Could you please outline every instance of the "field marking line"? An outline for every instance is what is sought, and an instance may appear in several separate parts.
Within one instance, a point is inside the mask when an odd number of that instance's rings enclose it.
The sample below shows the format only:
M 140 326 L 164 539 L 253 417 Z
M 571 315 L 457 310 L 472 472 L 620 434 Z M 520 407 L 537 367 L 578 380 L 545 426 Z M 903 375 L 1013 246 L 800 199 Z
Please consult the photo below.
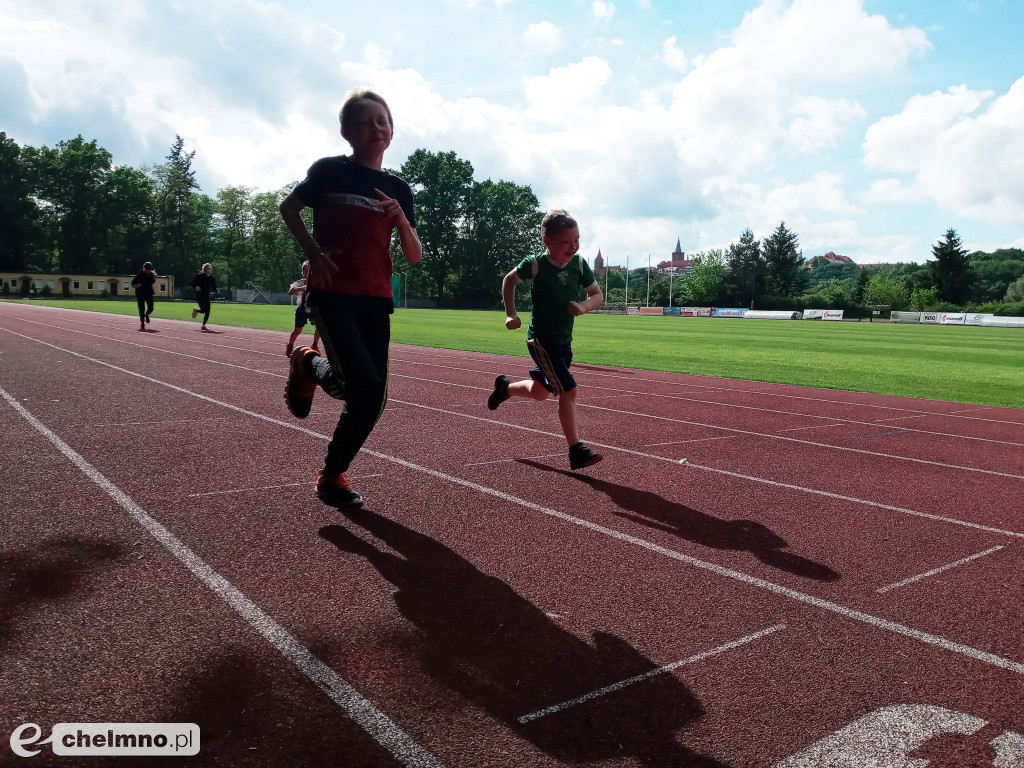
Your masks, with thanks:
M 147 513 L 126 494 L 34 416 L 0 386 L 0 396 L 88 478 L 119 505 L 189 571 L 226 603 L 272 646 L 288 659 L 299 671 L 345 711 L 349 717 L 403 764 L 412 768 L 443 768 L 443 764 L 416 742 L 339 675 L 166 528 Z
M 880 458 L 917 463 L 955 470 L 985 474 L 1019 480 L 1024 480 L 1024 476 L 1010 473 L 911 457 L 811 441 L 792 437 L 697 422 L 672 417 L 660 416 L 578 402 L 578 406 L 586 408 L 651 419 L 738 433 L 744 435 L 786 441 L 821 448 L 862 454 Z
M 187 498 L 191 498 L 238 493 L 242 493 L 259 491 L 298 486 L 311 486 L 315 485 L 315 480 L 306 480 L 306 481 L 276 485 L 260 486 L 245 488 L 206 492 L 188 494 Z M 351 476 L 350 480 L 364 479 L 383 476 L 381 473 L 357 476 Z
M 690 462 L 686 468 L 719 474 L 760 484 L 862 505 L 945 523 L 1012 537 L 1024 538 L 1024 532 L 1011 531 L 930 513 L 918 511 L 813 488 L 791 484 Z M 209 397 L 82 354 L 25 335 L 15 331 L 7 332 L 93 362 L 182 392 L 201 399 L 249 414 L 254 413 Z M 523 425 L 425 405 L 417 403 L 389 398 L 388 402 L 463 418 L 561 439 L 561 434 Z M 679 468 L 678 459 L 644 452 L 615 445 L 588 440 L 592 445 L 644 458 L 670 463 Z M 314 437 L 323 438 L 320 433 L 261 415 L 257 417 L 279 424 L 285 424 Z M 232 365 L 217 361 L 194 357 L 192 358 L 216 364 Z M 268 375 L 286 378 L 283 374 L 268 373 Z M 476 389 L 482 388 L 468 385 L 453 385 Z M 435 382 L 447 386 L 453 386 L 446 382 Z
M 724 440 L 732 439 L 736 439 L 736 436 L 729 436 L 704 438 L 688 440 L 671 441 L 655 443 L 644 444 L 643 447 L 654 447 L 666 445 L 675 445 Z
M 973 561 L 1003 549 L 1005 545 L 998 545 L 982 552 L 970 556 L 949 564 L 930 570 L 926 572 L 886 586 L 876 590 L 877 593 L 884 593 L 902 586 L 919 581 L 934 575 Z
M 695 568 L 856 621 L 997 667 L 1024 675 L 1024 664 L 851 608 L 723 566 L 696 558 L 626 533 L 530 501 L 499 490 L 364 447 L 361 451 L 366 454 L 455 485 L 461 486 L 525 508 L 689 565 Z M 331 440 L 330 436 L 313 430 L 213 398 L 158 379 L 153 378 L 40 340 L 33 341 L 66 352 L 114 370 L 257 419 L 324 440 Z M 707 468 L 728 475 L 744 477 L 735 473 Z M 1024 534 L 1004 532 L 1008 535 L 1024 538 Z M 529 431 L 552 435 L 532 428 L 523 428 Z M 606 446 L 611 448 L 641 455 L 637 452 Z M 27 339 L 22 333 L 9 332 Z M 677 464 L 674 460 L 654 457 Z
M 148 421 L 126 422 L 102 422 L 83 425 L 83 428 L 109 427 L 135 426 L 139 425 L 152 426 L 164 424 L 170 424 L 185 423 L 196 424 L 209 421 L 219 421 L 230 420 L 230 417 L 201 417 L 203 418 Z
M 822 429 L 841 426 L 846 426 L 846 424 L 842 422 L 837 422 L 839 423 L 823 424 L 794 428 L 787 428 L 776 430 L 776 433 L 795 431 L 811 430 L 816 429 Z
M 750 410 L 765 413 L 791 416 L 852 424 L 864 426 L 877 427 L 880 420 L 870 421 L 855 420 L 842 417 L 803 413 L 770 408 L 732 403 L 725 403 L 680 395 L 646 392 L 596 385 L 590 390 L 611 391 L 620 395 L 639 396 L 696 403 L 730 409 Z M 909 431 L 922 434 L 994 443 L 998 444 L 1024 447 L 1024 443 L 929 430 L 911 428 Z M 451 370 L 491 375 L 492 372 L 427 363 L 414 362 L 414 364 Z M 923 414 L 919 416 L 899 417 L 900 418 L 923 418 Z M 417 379 L 418 377 L 404 375 L 405 378 Z M 585 405 L 585 401 L 580 401 L 579 406 Z M 396 376 L 401 374 L 391 373 Z
M 858 408 L 873 408 L 893 411 L 917 413 L 923 416 L 949 417 L 966 420 L 992 422 L 1017 426 L 1024 426 L 1024 422 L 956 415 L 950 412 L 927 411 L 909 408 L 844 401 L 831 398 L 786 394 L 768 390 L 744 389 L 726 386 L 717 386 L 639 377 L 630 377 L 595 371 L 588 371 L 589 375 L 602 376 L 634 382 L 643 382 L 661 384 L 678 387 L 685 387 L 789 399 L 806 400 Z M 471 362 L 482 362 L 479 358 L 460 357 L 426 352 L 411 347 L 414 345 L 400 345 L 406 353 L 449 359 L 464 360 Z M 702 375 L 674 372 L 663 372 L 670 375 L 698 378 L 707 378 Z M 402 362 L 440 367 L 448 366 L 394 358 Z M 979 404 L 978 409 L 1009 409 L 1009 406 L 998 406 Z M 909 399 L 903 396 L 875 393 L 863 393 L 885 397 Z M 777 386 L 809 389 L 807 385 L 778 384 Z M 476 353 L 496 357 L 514 357 L 495 353 Z M 930 402 L 956 404 L 949 401 L 932 401 Z M 528 366 L 530 362 L 528 357 L 522 358 Z M 764 382 L 748 382 L 760 385 Z
M 530 459 L 535 459 L 561 457 L 565 456 L 565 452 L 560 453 L 524 457 L 515 457 L 481 462 L 467 463 L 462 466 L 466 467 L 481 466 L 493 464 L 513 462 L 521 458 Z
M 553 705 L 539 711 L 519 717 L 518 721 L 524 724 L 600 697 L 654 677 L 674 670 L 679 667 L 699 662 L 785 629 L 786 624 L 780 624 L 692 656 L 685 659 L 662 666 L 641 674 L 601 688 L 576 698 Z

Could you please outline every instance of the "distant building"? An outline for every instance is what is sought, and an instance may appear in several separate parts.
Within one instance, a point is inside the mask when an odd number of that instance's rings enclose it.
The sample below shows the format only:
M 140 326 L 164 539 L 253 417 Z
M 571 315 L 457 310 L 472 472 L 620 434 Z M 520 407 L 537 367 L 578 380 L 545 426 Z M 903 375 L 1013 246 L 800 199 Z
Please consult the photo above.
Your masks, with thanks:
M 135 275 L 84 275 L 37 273 L 2 271 L 0 275 L 0 286 L 7 286 L 10 296 L 19 296 L 40 295 L 47 287 L 53 297 L 91 296 L 96 297 L 104 294 L 110 296 L 134 295 L 134 290 L 130 284 Z M 173 296 L 174 286 L 173 276 L 157 276 L 154 286 L 154 293 L 157 298 L 168 298 Z
M 598 253 L 594 260 L 593 267 L 593 271 L 596 277 L 604 273 L 605 266 L 604 259 L 599 248 Z
M 831 251 L 819 257 L 816 257 L 824 259 L 829 262 L 836 263 L 853 263 L 853 261 L 850 257 L 843 255 L 838 255 Z
M 681 244 L 678 238 L 675 251 L 671 255 L 670 260 L 660 262 L 657 267 L 657 273 L 662 275 L 675 274 L 687 274 L 692 271 L 693 263 L 693 259 L 686 258 L 686 254 L 681 250 Z

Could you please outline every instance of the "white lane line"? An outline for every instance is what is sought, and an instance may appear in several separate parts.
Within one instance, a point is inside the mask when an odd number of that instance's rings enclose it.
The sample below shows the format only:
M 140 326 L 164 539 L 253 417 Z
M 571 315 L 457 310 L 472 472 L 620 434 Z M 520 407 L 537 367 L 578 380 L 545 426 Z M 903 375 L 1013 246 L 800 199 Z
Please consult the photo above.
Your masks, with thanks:
M 736 439 L 736 436 L 726 436 L 722 437 L 714 437 L 686 440 L 672 441 L 656 443 L 644 444 L 643 447 L 652 447 L 668 445 L 672 445 L 687 444 L 701 442 L 716 441 L 721 440 Z
M 981 558 L 1004 548 L 1004 545 L 998 545 L 987 550 L 926 572 L 886 586 L 876 590 L 877 593 L 884 593 L 902 586 L 919 581 L 934 575 Z
M 187 496 L 189 498 L 238 493 L 243 493 L 267 490 L 290 487 L 303 486 L 312 487 L 316 482 L 311 479 L 305 481 L 285 484 L 261 486 L 208 492 L 194 493 Z M 356 480 L 383 476 L 381 473 L 349 477 L 350 480 Z
M 561 453 L 540 455 L 536 456 L 522 457 L 512 457 L 503 459 L 480 462 L 468 463 L 464 464 L 465 467 L 491 465 L 490 464 L 506 463 L 518 461 L 522 458 L 529 459 L 535 459 L 559 457 L 563 457 L 566 453 Z
M 857 408 L 871 408 L 945 418 L 991 422 L 1016 426 L 1024 426 L 1024 422 L 956 415 L 958 412 L 924 411 L 910 408 L 843 401 L 830 397 L 811 397 L 803 395 L 793 395 L 772 391 L 742 389 L 737 387 L 715 386 L 639 377 L 626 377 L 619 375 L 589 371 L 589 375 L 625 380 L 631 383 L 650 383 L 681 387 L 730 392 L 776 398 L 785 398 Z M 402 360 L 393 356 L 394 362 L 404 362 L 417 365 L 455 369 L 450 363 L 445 365 L 424 362 L 416 360 Z M 450 355 L 427 355 L 448 360 L 457 359 L 478 363 L 491 363 L 481 358 L 454 357 Z M 772 410 L 712 401 L 706 401 L 725 407 L 750 408 L 757 410 Z M 678 399 L 693 399 L 679 396 L 642 393 L 648 396 Z M 493 376 L 493 370 L 485 371 L 461 368 L 456 370 L 483 373 Z M 801 413 L 796 414 L 810 418 L 840 418 Z M 428 354 L 404 347 L 403 351 L 409 354 Z M 999 406 L 980 405 L 978 409 L 997 409 L 1005 407 Z M 677 376 L 698 377 L 698 374 L 689 374 L 665 372 Z M 802 385 L 779 385 L 797 388 L 807 388 Z M 528 357 L 523 360 L 528 368 L 531 364 Z M 854 423 L 872 423 L 851 420 Z M 955 437 L 964 437 L 961 435 L 948 435 Z M 934 434 L 942 435 L 947 434 L 935 432 Z M 882 395 L 886 397 L 898 397 L 889 395 Z
M 786 628 L 786 625 L 782 624 L 764 630 L 690 657 L 655 669 L 650 671 L 607 686 L 574 699 L 559 703 L 533 713 L 519 717 L 518 721 L 524 724 L 540 718 L 572 707 L 668 672 L 682 666 L 698 662 L 733 649 Z
M 793 431 L 798 431 L 829 428 L 841 426 L 846 426 L 848 422 L 839 422 L 841 423 L 828 424 L 824 424 L 794 428 L 787 428 L 776 430 L 777 433 Z
M 85 428 L 108 427 L 134 426 L 143 425 L 148 426 L 152 426 L 164 424 L 174 424 L 183 423 L 198 424 L 210 421 L 219 421 L 230 420 L 230 417 L 202 417 L 204 418 L 149 421 L 127 422 L 112 422 L 88 424 L 82 426 Z
M 211 567 L 180 540 L 147 513 L 129 497 L 0 387 L 0 395 L 24 418 L 84 474 L 116 502 L 191 572 L 233 609 L 275 648 L 297 667 L 299 671 L 338 704 L 360 726 L 405 766 L 443 768 L 443 764 L 423 748 L 327 665 L 312 653 L 284 628 Z
M 363 447 L 363 453 L 436 478 L 448 483 L 459 485 L 577 526 L 650 551 L 732 580 L 880 629 L 917 640 L 1024 676 L 1024 664 L 869 614 L 722 566 L 695 558 L 648 541 L 515 496 L 511 494 Z M 304 427 L 240 407 L 167 382 L 62 348 L 48 342 L 32 340 L 120 372 L 251 417 L 324 440 L 331 440 L 329 436 Z M 601 446 L 643 456 L 640 452 L 609 446 Z M 731 476 L 744 477 L 733 472 L 704 468 Z M 521 427 L 526 430 L 555 436 L 534 428 Z M 679 466 L 674 460 L 661 457 L 651 457 L 671 462 Z M 1007 535 L 1024 537 L 1021 533 L 1003 532 Z M 998 532 L 998 529 L 970 526 Z M 30 338 L 13 331 L 8 332 L 14 335 Z M 455 415 L 466 416 L 455 412 L 446 412 Z M 927 517 L 935 516 L 910 512 Z M 479 419 L 494 424 L 491 420 Z
M 895 506 L 860 498 L 740 473 L 690 462 L 687 468 L 719 474 L 752 482 L 865 506 L 1012 537 L 1024 538 L 1024 532 L 1011 531 L 930 513 Z M 181 392 L 200 399 L 296 429 L 307 434 L 320 438 L 325 437 L 319 433 L 249 411 L 206 396 L 55 345 L 11 330 L 7 333 L 65 352 L 101 365 Z M 443 409 L 418 403 L 389 398 L 389 404 L 397 404 L 482 422 L 491 426 L 497 425 L 552 437 L 561 440 L 565 438 L 559 433 L 555 433 L 510 422 L 499 421 L 493 418 L 485 418 L 462 412 Z M 670 463 L 679 467 L 678 459 L 639 451 L 619 446 L 588 440 L 592 445 L 640 457 Z M 232 365 L 214 360 L 184 355 L 199 360 L 216 364 Z M 437 381 L 444 386 L 466 386 L 473 389 L 480 388 Z M 267 373 L 278 378 L 287 378 L 282 374 Z

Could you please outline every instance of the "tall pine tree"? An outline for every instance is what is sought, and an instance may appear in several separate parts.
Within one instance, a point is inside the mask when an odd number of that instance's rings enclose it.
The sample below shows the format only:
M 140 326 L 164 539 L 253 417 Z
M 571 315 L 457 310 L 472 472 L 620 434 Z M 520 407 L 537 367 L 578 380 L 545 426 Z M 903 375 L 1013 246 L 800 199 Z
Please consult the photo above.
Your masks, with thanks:
M 972 278 L 967 249 L 963 248 L 960 238 L 955 229 L 948 229 L 945 238 L 933 246 L 932 253 L 936 260 L 932 264 L 932 277 L 940 299 L 956 305 L 964 305 L 970 296 Z
M 764 241 L 763 248 L 765 267 L 765 280 L 767 292 L 773 296 L 788 297 L 798 293 L 806 284 L 805 261 L 799 252 L 797 235 L 788 229 L 783 221 L 769 237 Z

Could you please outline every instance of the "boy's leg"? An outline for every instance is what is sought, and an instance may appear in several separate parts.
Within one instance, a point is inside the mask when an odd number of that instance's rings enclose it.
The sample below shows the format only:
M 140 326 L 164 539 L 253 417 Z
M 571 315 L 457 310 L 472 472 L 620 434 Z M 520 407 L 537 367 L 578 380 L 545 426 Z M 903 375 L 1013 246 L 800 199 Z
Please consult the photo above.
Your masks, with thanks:
M 139 315 L 140 323 L 141 328 L 144 330 L 145 323 L 146 319 L 145 314 L 145 299 L 142 297 L 137 297 L 137 306 Z
M 154 297 L 147 297 L 146 302 L 146 322 L 149 322 L 149 316 L 153 313 L 154 309 Z
M 570 447 L 580 442 L 578 431 L 576 408 L 576 395 L 577 389 L 575 388 L 561 394 L 558 399 L 558 414 L 560 423 L 567 442 Z
M 200 299 L 200 310 L 204 313 L 203 322 L 203 326 L 205 326 L 209 318 L 211 309 L 211 304 L 209 296 Z
M 346 402 L 329 445 L 323 475 L 335 475 L 345 472 L 377 422 L 386 404 L 388 377 L 388 350 L 390 338 L 390 316 L 384 303 L 368 302 L 342 297 L 340 301 L 332 297 L 319 299 L 314 309 L 315 323 L 323 340 L 326 357 L 312 356 L 311 367 L 315 380 L 328 395 Z

